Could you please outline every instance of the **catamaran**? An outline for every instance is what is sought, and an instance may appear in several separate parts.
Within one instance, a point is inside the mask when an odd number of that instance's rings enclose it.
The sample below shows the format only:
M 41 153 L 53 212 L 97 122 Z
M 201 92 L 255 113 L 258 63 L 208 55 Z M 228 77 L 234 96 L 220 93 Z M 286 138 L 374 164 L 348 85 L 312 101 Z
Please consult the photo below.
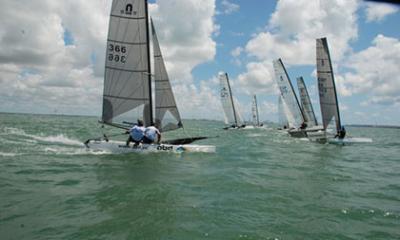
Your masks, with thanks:
M 322 130 L 308 133 L 309 140 L 314 140 L 320 142 L 326 142 L 338 144 L 351 143 L 372 142 L 372 139 L 366 138 L 345 138 L 345 133 L 341 121 L 337 94 L 334 77 L 330 55 L 327 40 L 326 38 L 321 38 L 316 40 L 316 51 L 317 73 L 319 94 L 323 128 Z M 336 129 L 336 136 L 333 131 L 329 131 L 332 121 Z
M 107 43 L 104 83 L 102 118 L 100 124 L 127 130 L 133 125 L 132 120 L 141 119 L 147 127 L 154 124 L 163 132 L 183 128 L 181 119 L 165 66 L 155 29 L 151 20 L 154 56 L 154 74 L 151 74 L 149 29 L 147 0 L 129 0 L 123 1 L 113 0 L 111 10 Z M 96 150 L 109 151 L 113 153 L 146 152 L 215 152 L 215 146 L 201 145 L 193 145 L 192 142 L 206 138 L 207 137 L 184 138 L 167 141 L 157 144 L 141 144 L 133 147 L 127 146 L 125 142 L 112 140 L 105 136 L 97 139 L 88 139 L 85 143 L 87 148 Z M 155 119 L 153 115 L 153 93 L 155 97 Z M 154 76 L 155 86 L 155 92 L 152 92 L 152 76 Z
M 257 99 L 256 95 L 253 95 L 252 108 L 252 118 L 253 126 L 256 127 L 262 127 L 263 125 L 264 124 L 260 122 L 259 117 L 258 106 Z
M 273 60 L 273 65 L 276 79 L 281 95 L 282 100 L 287 108 L 287 111 L 283 111 L 286 115 L 286 119 L 288 120 L 288 133 L 293 137 L 297 137 L 302 138 L 307 136 L 305 131 L 302 126 L 305 122 L 304 114 L 300 106 L 298 99 L 296 95 L 289 77 L 283 63 L 281 59 Z
M 227 124 L 230 126 L 224 127 L 225 130 L 230 129 L 236 129 L 243 128 L 247 125 L 244 124 L 240 115 L 237 107 L 234 101 L 233 95 L 232 93 L 228 75 L 229 74 L 221 72 L 217 75 L 219 75 L 220 87 L 220 93 L 221 101 L 224 112 L 224 116 L 225 124 Z

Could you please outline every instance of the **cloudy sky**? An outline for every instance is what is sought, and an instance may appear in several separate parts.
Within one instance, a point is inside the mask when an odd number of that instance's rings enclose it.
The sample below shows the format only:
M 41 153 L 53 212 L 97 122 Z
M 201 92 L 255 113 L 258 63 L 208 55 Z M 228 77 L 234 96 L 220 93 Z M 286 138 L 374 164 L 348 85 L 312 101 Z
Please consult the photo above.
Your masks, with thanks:
M 302 74 L 309 89 L 315 108 L 319 112 L 315 73 L 315 38 L 327 37 L 333 61 L 343 123 L 363 123 L 400 124 L 400 34 L 399 30 L 400 14 L 399 7 L 385 4 L 377 4 L 354 0 L 285 0 L 275 1 L 241 0 L 150 0 L 150 12 L 158 32 L 160 43 L 181 113 L 184 118 L 198 118 L 223 119 L 217 91 L 218 87 L 217 72 L 226 71 L 230 76 L 234 93 L 240 102 L 243 118 L 250 118 L 251 94 L 258 94 L 261 119 L 277 121 L 277 93 L 271 60 L 281 57 L 293 81 Z M 0 111 L 15 112 L 80 114 L 100 116 L 102 99 L 105 46 L 111 0 L 73 0 L 65 1 L 43 0 L 0 0 Z

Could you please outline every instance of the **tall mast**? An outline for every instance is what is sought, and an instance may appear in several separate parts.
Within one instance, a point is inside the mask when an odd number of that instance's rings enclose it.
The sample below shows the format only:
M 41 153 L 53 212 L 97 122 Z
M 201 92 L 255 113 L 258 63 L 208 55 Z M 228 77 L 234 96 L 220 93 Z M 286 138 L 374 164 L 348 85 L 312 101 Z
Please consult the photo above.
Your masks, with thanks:
M 233 101 L 233 98 L 231 89 L 229 80 L 228 75 L 229 74 L 225 73 L 226 77 L 229 90 L 230 94 L 230 96 L 232 104 L 233 111 L 236 127 L 238 124 L 236 114 L 235 105 Z
M 148 65 L 148 74 L 147 72 L 148 78 L 149 97 L 149 112 L 150 124 L 152 125 L 154 122 L 153 116 L 152 97 L 152 93 L 151 72 L 150 53 L 150 42 L 149 25 L 148 20 L 149 22 L 148 11 L 148 0 L 145 0 L 145 9 L 146 27 L 147 43 L 147 47 Z

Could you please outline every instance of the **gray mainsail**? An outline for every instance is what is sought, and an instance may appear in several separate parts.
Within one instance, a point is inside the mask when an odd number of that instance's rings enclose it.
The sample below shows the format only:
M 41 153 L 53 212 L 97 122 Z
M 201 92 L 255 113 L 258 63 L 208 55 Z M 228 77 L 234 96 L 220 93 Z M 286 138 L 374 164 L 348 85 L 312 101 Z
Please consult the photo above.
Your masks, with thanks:
M 304 116 L 308 127 L 316 126 L 317 122 L 313 108 L 306 86 L 304 82 L 303 77 L 298 77 L 297 80 L 297 84 L 299 91 L 300 98 L 302 110 L 303 110 Z
M 323 127 L 326 129 L 332 120 L 334 119 L 337 131 L 340 131 L 341 125 L 337 96 L 334 78 L 327 40 L 326 38 L 321 38 L 316 40 L 316 51 L 317 73 L 319 93 L 320 103 L 323 123 Z
M 275 73 L 276 81 L 278 85 L 282 98 L 282 99 L 289 111 L 286 112 L 290 127 L 299 128 L 305 120 L 296 95 L 293 88 L 292 84 L 288 75 L 281 59 L 273 60 L 273 64 Z M 291 118 L 293 118 L 293 122 L 290 121 Z M 292 115 L 293 116 L 289 116 L 289 114 Z
M 252 109 L 253 125 L 256 126 L 260 126 L 259 117 L 258 107 L 256 95 L 253 95 Z
M 225 123 L 228 124 L 233 124 L 236 126 L 240 126 L 241 124 L 241 118 L 236 107 L 234 102 L 230 85 L 229 80 L 227 73 L 219 73 L 220 89 L 220 95 L 223 108 L 225 116 Z
M 131 122 L 136 120 L 135 118 L 143 119 L 146 125 L 150 125 L 152 121 L 151 79 L 150 71 L 148 19 L 147 0 L 113 0 L 109 23 L 109 29 L 107 43 L 105 66 L 102 119 L 103 123 L 114 124 L 118 124 L 127 121 Z M 115 118 L 129 112 L 129 116 L 119 119 Z
M 167 131 L 177 129 L 182 127 L 181 119 L 175 100 L 174 96 L 169 79 L 168 74 L 166 70 L 161 51 L 155 29 L 151 19 L 152 35 L 153 42 L 154 64 L 154 69 L 155 91 L 155 123 L 161 131 Z

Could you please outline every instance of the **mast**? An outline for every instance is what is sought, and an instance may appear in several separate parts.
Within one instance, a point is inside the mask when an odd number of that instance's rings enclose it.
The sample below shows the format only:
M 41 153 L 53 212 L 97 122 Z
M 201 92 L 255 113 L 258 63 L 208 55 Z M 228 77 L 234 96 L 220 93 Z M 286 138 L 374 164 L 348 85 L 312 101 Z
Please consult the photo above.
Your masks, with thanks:
M 147 41 L 147 56 L 149 56 L 147 60 L 148 60 L 148 80 L 149 100 L 149 111 L 150 125 L 153 125 L 154 123 L 153 116 L 152 97 L 151 69 L 150 56 L 150 39 L 149 28 L 148 5 L 148 0 L 144 0 L 145 8 L 146 29 Z
M 232 103 L 232 107 L 233 111 L 234 119 L 236 126 L 238 126 L 237 118 L 236 114 L 235 105 L 233 101 L 233 98 L 231 89 L 229 80 L 228 75 L 226 72 L 225 74 L 227 81 L 228 87 L 230 94 L 231 101 Z

